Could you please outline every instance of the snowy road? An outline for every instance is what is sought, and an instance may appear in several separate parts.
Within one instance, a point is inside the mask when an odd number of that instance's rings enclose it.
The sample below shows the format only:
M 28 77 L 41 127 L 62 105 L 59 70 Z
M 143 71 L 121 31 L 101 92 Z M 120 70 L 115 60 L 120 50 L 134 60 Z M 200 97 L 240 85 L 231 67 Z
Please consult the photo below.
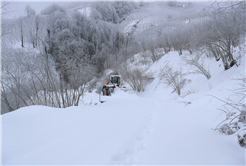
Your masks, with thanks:
M 178 103 L 174 101 L 159 99 L 155 100 L 159 103 L 158 117 L 153 120 L 157 121 L 153 127 L 153 134 L 150 135 L 148 139 L 148 144 L 146 150 L 141 153 L 141 158 L 137 164 L 158 165 L 245 165 L 245 149 L 241 148 L 235 140 L 235 136 L 227 137 L 215 131 L 211 130 L 211 123 L 215 120 L 216 114 L 213 112 L 214 108 L 212 104 L 205 106 L 205 104 L 198 103 L 194 103 L 187 105 Z
M 105 103 L 94 106 L 73 107 L 65 109 L 58 109 L 39 106 L 33 106 L 21 109 L 17 111 L 3 115 L 2 117 L 3 129 L 3 164 L 41 164 L 45 165 L 58 164 L 110 164 L 131 163 L 138 151 L 144 148 L 144 142 L 141 137 L 148 131 L 154 114 L 156 109 L 155 104 L 152 100 L 142 99 L 134 97 L 127 99 L 113 98 Z
M 242 147 L 232 144 L 236 141 L 230 141 L 236 137 L 226 137 L 218 133 L 211 130 L 209 123 L 214 120 L 214 117 L 204 109 L 198 110 L 199 107 L 192 105 L 185 106 L 174 101 L 161 99 L 151 99 L 141 98 L 133 94 L 127 95 L 121 92 L 117 95 L 105 99 L 108 101 L 98 105 L 75 107 L 71 107 L 66 109 L 58 109 L 40 106 L 31 106 L 2 116 L 2 129 L 3 133 L 2 150 L 2 160 L 4 165 L 10 164 L 15 165 L 19 164 L 50 165 L 54 164 L 59 165 L 70 164 L 90 165 L 148 164 L 148 165 L 155 164 L 161 165 L 172 164 L 184 164 L 188 165 L 193 164 L 228 164 L 226 165 L 244 164 L 245 153 Z

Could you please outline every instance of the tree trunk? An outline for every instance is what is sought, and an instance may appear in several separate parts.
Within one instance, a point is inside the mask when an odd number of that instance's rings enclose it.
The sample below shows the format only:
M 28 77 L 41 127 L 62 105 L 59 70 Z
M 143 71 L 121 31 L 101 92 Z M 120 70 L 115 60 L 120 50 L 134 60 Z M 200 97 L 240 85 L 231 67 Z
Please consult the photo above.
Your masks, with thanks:
M 23 34 L 23 26 L 21 21 L 21 46 L 24 47 L 24 43 Z

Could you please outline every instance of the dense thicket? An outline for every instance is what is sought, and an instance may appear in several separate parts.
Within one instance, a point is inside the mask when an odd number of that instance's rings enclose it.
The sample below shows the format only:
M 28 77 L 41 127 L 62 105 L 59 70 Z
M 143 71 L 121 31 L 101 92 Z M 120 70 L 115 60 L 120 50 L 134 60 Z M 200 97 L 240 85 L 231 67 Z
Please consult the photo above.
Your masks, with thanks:
M 114 54 L 117 54 L 117 52 L 120 48 L 123 42 L 124 38 L 123 34 L 112 24 L 104 22 L 97 22 L 97 23 L 93 20 L 87 18 L 78 12 L 76 12 L 70 17 L 64 12 L 57 11 L 49 15 L 47 30 L 48 34 L 46 38 L 47 46 L 47 53 L 51 55 L 56 63 L 57 70 L 60 72 L 63 78 L 67 83 L 71 80 L 67 77 L 72 74 L 70 69 L 72 66 L 67 64 L 69 63 L 77 66 L 80 64 L 94 65 L 99 69 L 97 70 L 100 74 L 104 69 L 108 68 L 106 64 L 109 60 L 107 56 Z M 100 64 L 99 59 L 104 63 Z M 104 51 L 103 56 L 100 52 Z M 105 52 L 105 50 L 106 49 L 109 51 Z

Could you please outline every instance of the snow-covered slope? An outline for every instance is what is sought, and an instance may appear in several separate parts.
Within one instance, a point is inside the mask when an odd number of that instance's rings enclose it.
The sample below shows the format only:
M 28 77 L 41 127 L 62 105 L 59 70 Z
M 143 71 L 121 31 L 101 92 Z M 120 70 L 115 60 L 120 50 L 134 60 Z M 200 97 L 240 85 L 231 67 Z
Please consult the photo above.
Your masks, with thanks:
M 205 58 L 204 63 L 205 67 L 209 69 L 211 76 L 209 80 L 203 75 L 184 74 L 184 78 L 188 81 L 181 90 L 180 96 L 171 88 L 163 83 L 158 76 L 167 63 L 175 70 L 187 73 L 191 71 L 191 67 L 186 65 L 182 58 L 189 52 L 183 52 L 182 57 L 176 52 L 171 51 L 154 63 L 149 59 L 142 60 L 140 53 L 135 55 L 128 63 L 128 68 L 137 67 L 147 73 L 152 73 L 154 78 L 152 82 L 147 85 L 144 92 L 137 93 L 120 89 L 116 89 L 111 97 L 101 96 L 103 103 L 99 102 L 99 96 L 95 90 L 91 93 L 86 92 L 78 107 L 60 108 L 54 108 L 43 106 L 34 106 L 24 107 L 15 111 L 2 115 L 2 165 L 9 165 L 108 165 L 121 165 L 125 164 L 140 165 L 245 165 L 245 149 L 239 146 L 236 134 L 226 136 L 213 129 L 227 117 L 220 109 L 225 104 L 221 101 L 229 98 L 235 102 L 242 100 L 241 96 L 233 94 L 233 90 L 240 88 L 237 80 L 245 76 L 245 50 L 240 50 L 236 48 L 233 56 L 238 60 L 239 67 L 235 65 L 225 72 L 221 61 Z M 167 3 L 157 2 L 145 5 L 137 11 L 132 13 L 123 21 L 119 25 L 125 33 L 134 32 L 135 36 L 140 36 L 148 31 L 150 37 L 160 27 L 165 26 L 166 21 L 171 26 L 178 22 L 187 23 L 204 19 L 205 9 L 210 4 L 204 3 L 194 3 L 190 6 L 168 8 Z M 89 16 L 91 9 L 82 5 L 68 7 L 70 12 L 77 10 Z M 19 44 L 14 47 L 19 48 Z M 246 48 L 246 44 L 242 48 Z
M 245 58 L 243 54 L 242 59 L 240 58 L 239 62 L 240 66 L 236 68 L 236 65 L 229 69 L 230 70 L 225 71 L 221 60 L 217 62 L 213 58 L 209 59 L 209 58 L 204 59 L 204 66 L 209 70 L 211 75 L 211 79 L 207 80 L 205 76 L 201 74 L 199 75 L 190 74 L 183 77 L 190 81 L 181 91 L 181 97 L 185 97 L 189 92 L 194 93 L 209 94 L 209 93 L 213 94 L 214 90 L 217 88 L 223 90 L 221 91 L 226 91 L 226 89 L 231 89 L 235 88 L 235 84 L 233 84 L 233 79 L 238 79 L 243 77 L 245 73 L 244 67 L 245 69 Z M 155 80 L 147 86 L 146 91 L 142 94 L 143 96 L 150 95 L 153 97 L 157 98 L 160 96 L 161 98 L 166 97 L 170 98 L 170 95 L 173 89 L 169 88 L 161 83 L 158 76 L 162 68 L 167 64 L 172 67 L 174 71 L 178 71 L 182 70 L 184 74 L 192 71 L 192 68 L 185 63 L 181 56 L 179 56 L 178 52 L 170 52 L 165 55 L 158 61 L 151 66 L 146 72 L 154 73 Z M 174 98 L 178 96 L 174 93 L 172 93 Z M 228 97 L 223 95 L 218 97 Z M 241 55 L 235 55 L 236 58 Z M 229 95 L 232 92 L 228 91 Z M 189 54 L 187 52 L 183 54 Z M 242 50 L 242 55 L 244 50 Z
M 138 137 L 148 131 L 152 121 L 152 117 L 156 111 L 155 101 L 140 98 L 133 94 L 129 94 L 122 91 L 117 91 L 113 98 L 107 97 L 102 98 L 106 103 L 88 106 L 72 107 L 64 109 L 52 108 L 41 106 L 33 106 L 23 108 L 11 113 L 5 114 L 2 118 L 3 128 L 2 139 L 3 165 L 18 165 L 35 164 L 49 165 L 56 164 L 62 165 L 91 164 L 112 164 L 126 158 L 120 154 L 127 148 L 131 148 L 133 145 L 140 149 L 143 143 L 137 140 Z M 93 97 L 98 99 L 98 94 Z
M 216 97 L 225 101 L 231 100 L 236 103 L 242 99 L 242 96 L 233 94 L 233 90 L 241 88 L 238 82 L 239 79 L 245 76 L 245 50 L 241 50 L 243 57 L 239 61 L 240 67 L 235 66 L 225 72 L 221 63 L 217 62 L 213 59 L 206 59 L 204 63 L 209 66 L 212 78 L 208 80 L 202 75 L 188 75 L 184 77 L 192 81 L 182 88 L 180 97 L 169 87 L 161 83 L 158 76 L 162 67 L 167 63 L 175 69 L 179 70 L 181 65 L 183 73 L 191 69 L 184 65 L 182 60 L 176 51 L 165 55 L 157 62 L 152 65 L 147 72 L 153 72 L 155 77 L 153 82 L 147 86 L 145 91 L 138 94 L 138 96 L 155 99 L 160 104 L 160 108 L 154 130 L 154 134 L 150 136 L 148 145 L 149 149 L 143 152 L 140 164 L 177 164 L 198 165 L 202 164 L 209 165 L 224 165 L 245 164 L 245 150 L 239 146 L 236 134 L 230 136 L 226 136 L 212 130 L 221 122 L 227 118 L 223 111 L 219 110 L 225 104 L 214 97 Z M 151 158 L 147 156 L 152 156 Z
M 240 74 L 244 74 L 245 70 L 245 56 L 242 57 L 239 68 L 235 66 L 225 72 L 220 64 L 214 60 L 207 59 L 204 63 L 209 65 L 212 78 L 208 80 L 202 75 L 186 75 L 187 79 L 191 79 L 190 83 L 185 85 L 181 91 L 181 98 L 176 93 L 172 93 L 172 89 L 163 85 L 159 80 L 158 74 L 163 66 L 168 61 L 175 69 L 179 69 L 181 65 L 184 72 L 191 70 L 186 66 L 184 66 L 181 57 L 175 52 L 171 52 L 162 57 L 159 61 L 151 65 L 142 67 L 148 72 L 153 72 L 155 79 L 146 87 L 146 91 L 136 94 L 127 92 L 117 89 L 111 97 L 104 96 L 100 99 L 107 102 L 102 103 L 98 102 L 100 97 L 95 92 L 85 95 L 82 104 L 78 107 L 72 107 L 64 109 L 53 108 L 42 106 L 35 106 L 25 107 L 10 113 L 2 115 L 2 164 L 5 165 L 25 165 L 29 164 L 38 165 L 38 164 L 49 165 L 54 164 L 58 165 L 65 164 L 69 165 L 81 164 L 95 164 L 99 165 L 118 164 L 133 164 L 184 165 L 245 165 L 245 150 L 239 146 L 237 139 L 235 135 L 227 136 L 223 135 L 218 132 L 211 130 L 226 117 L 219 109 L 223 103 L 210 95 L 225 99 L 231 94 L 230 89 L 239 88 L 233 79 L 241 78 Z M 234 101 L 238 101 L 239 97 L 235 96 L 231 96 Z
M 120 23 L 120 28 L 124 31 L 128 31 L 129 27 L 129 26 L 134 25 L 135 22 L 139 22 L 137 26 L 136 31 L 133 33 L 136 35 L 140 34 L 147 30 L 155 32 L 154 28 L 170 26 L 177 23 L 178 22 L 185 22 L 188 20 L 192 22 L 193 21 L 198 21 L 196 20 L 204 19 L 204 16 L 209 13 L 208 9 L 211 4 L 210 2 L 202 2 L 196 3 L 180 2 L 174 7 L 170 7 L 167 2 L 163 1 L 157 1 L 155 2 L 146 2 L 143 7 L 140 8 L 129 15 L 124 21 Z M 185 7 L 180 7 L 182 5 Z

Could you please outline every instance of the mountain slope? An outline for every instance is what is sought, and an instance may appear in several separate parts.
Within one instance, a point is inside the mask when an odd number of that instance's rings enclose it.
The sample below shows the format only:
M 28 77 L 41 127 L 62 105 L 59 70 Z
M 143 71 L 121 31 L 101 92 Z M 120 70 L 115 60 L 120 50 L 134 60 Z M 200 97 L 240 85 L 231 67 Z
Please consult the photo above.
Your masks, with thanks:
M 149 73 L 151 71 L 156 73 L 154 81 L 148 85 L 145 92 L 138 93 L 139 97 L 135 94 L 117 89 L 111 97 L 103 96 L 101 100 L 106 101 L 102 104 L 98 102 L 98 94 L 94 92 L 85 96 L 83 100 L 85 105 L 81 105 L 78 107 L 70 107 L 65 109 L 51 108 L 43 106 L 35 106 L 25 107 L 10 113 L 2 115 L 3 133 L 3 165 L 11 164 L 15 165 L 20 164 L 26 165 L 27 164 L 98 164 L 102 165 L 111 164 L 153 164 L 164 165 L 168 164 L 203 165 L 209 164 L 216 165 L 241 165 L 245 164 L 245 150 L 239 146 L 235 135 L 225 136 L 210 129 L 213 128 L 224 119 L 224 115 L 218 109 L 223 103 L 215 98 L 206 94 L 214 95 L 224 99 L 232 93 L 228 89 L 241 87 L 233 83 L 233 78 L 239 78 L 241 73 L 245 71 L 245 59 L 243 56 L 240 67 L 234 67 L 227 71 L 223 71 L 220 67 L 219 63 L 211 63 L 209 60 L 212 78 L 208 80 L 203 76 L 191 76 L 192 82 L 184 86 L 180 94 L 182 94 L 191 87 L 197 88 L 195 92 L 186 96 L 180 97 L 175 93 L 171 93 L 172 89 L 163 86 L 159 81 L 158 74 L 159 70 L 168 59 L 170 64 L 175 62 L 177 67 L 182 62 L 180 57 L 175 51 L 165 55 L 157 62 L 149 66 L 149 69 L 145 68 Z M 233 100 L 237 101 L 241 98 L 234 96 Z M 190 70 L 186 67 L 183 67 L 184 70 Z

